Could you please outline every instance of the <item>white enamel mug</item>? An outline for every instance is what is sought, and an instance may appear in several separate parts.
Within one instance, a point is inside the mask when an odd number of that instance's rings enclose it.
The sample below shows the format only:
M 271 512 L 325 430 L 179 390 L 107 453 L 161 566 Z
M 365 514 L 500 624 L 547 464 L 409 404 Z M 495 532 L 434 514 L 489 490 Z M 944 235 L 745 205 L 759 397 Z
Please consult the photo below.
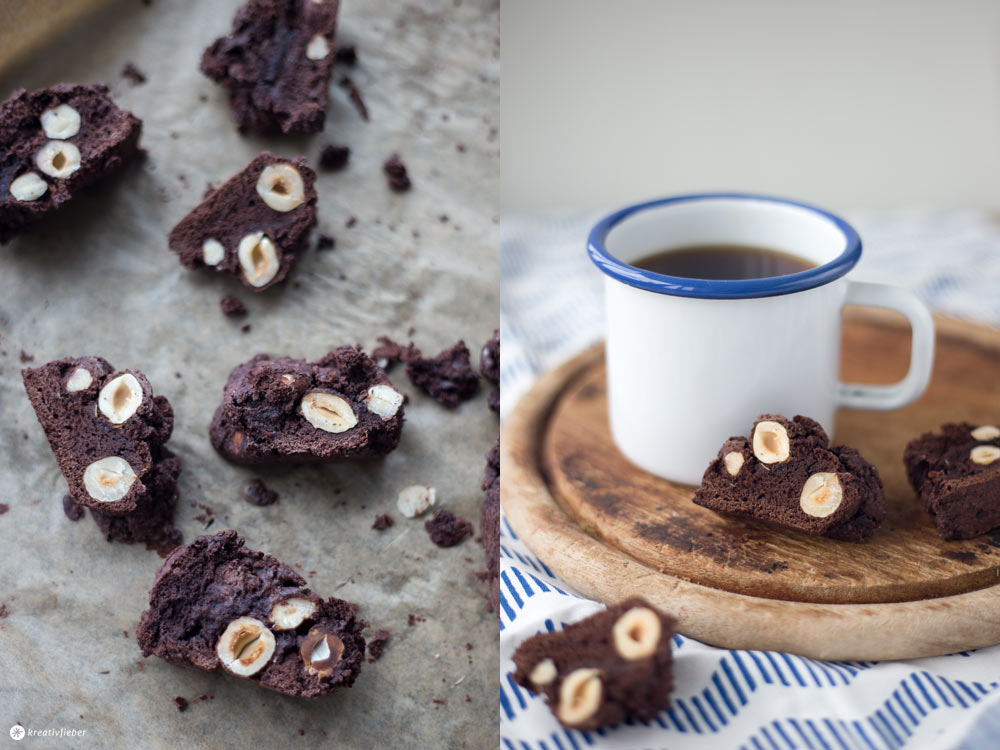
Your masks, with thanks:
M 792 201 L 755 195 L 720 193 L 672 197 L 626 207 L 598 222 L 589 235 L 588 253 L 605 277 L 608 394 L 611 432 L 617 446 L 628 459 L 646 471 L 677 482 L 696 485 L 723 442 L 730 436 L 746 434 L 758 414 L 809 415 L 831 434 L 837 407 L 890 411 L 915 401 L 927 387 L 933 363 L 934 329 L 929 309 L 910 292 L 893 286 L 852 281 L 845 277 L 861 257 L 861 241 L 854 229 L 838 217 L 817 208 Z M 909 373 L 892 386 L 838 383 L 842 309 L 847 304 L 893 309 L 907 317 L 913 330 Z M 629 263 L 662 250 L 707 244 L 731 244 L 760 246 L 791 253 L 815 264 L 813 268 L 791 275 L 749 280 L 699 280 L 668 276 L 632 267 Z

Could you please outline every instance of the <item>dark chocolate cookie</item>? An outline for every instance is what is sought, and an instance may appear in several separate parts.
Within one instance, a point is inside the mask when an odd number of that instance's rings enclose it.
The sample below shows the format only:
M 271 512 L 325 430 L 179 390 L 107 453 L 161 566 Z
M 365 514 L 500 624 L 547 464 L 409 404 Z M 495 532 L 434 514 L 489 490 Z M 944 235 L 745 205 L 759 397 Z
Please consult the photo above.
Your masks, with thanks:
M 254 680 L 264 687 L 293 696 L 313 697 L 351 686 L 360 672 L 366 643 L 361 633 L 367 623 L 356 618 L 356 605 L 336 598 L 322 599 L 305 587 L 305 582 L 292 568 L 263 553 L 244 548 L 244 540 L 231 530 L 201 537 L 173 552 L 158 570 L 149 597 L 149 609 L 143 612 L 136 636 L 145 657 L 154 654 L 171 663 L 211 671 L 220 666 L 232 674 Z
M 223 185 L 209 193 L 204 200 L 172 229 L 169 236 L 169 248 L 179 255 L 181 264 L 188 268 L 210 268 L 237 278 L 252 291 L 262 291 L 284 280 L 306 243 L 308 233 L 315 223 L 317 196 L 314 185 L 316 175 L 303 158 L 285 159 L 265 151 L 260 154 Z
M 105 360 L 98 357 L 58 359 L 41 367 L 22 369 L 24 385 L 64 477 L 73 501 L 106 515 L 122 516 L 154 505 L 153 468 L 164 456 L 163 446 L 171 434 L 173 423 L 172 407 L 164 396 L 154 396 L 146 376 L 136 370 L 117 371 Z
M 845 541 L 865 542 L 872 536 L 885 518 L 886 510 L 883 488 L 876 468 L 862 458 L 856 450 L 847 446 L 830 447 L 828 437 L 819 424 L 807 417 L 797 416 L 792 420 L 776 415 L 761 415 L 753 426 L 752 438 L 734 437 L 726 441 L 715 460 L 710 464 L 694 497 L 694 503 L 713 510 L 772 523 L 807 533 Z
M 229 90 L 232 117 L 241 131 L 264 133 L 309 134 L 323 130 L 328 98 L 328 85 L 334 58 L 333 50 L 339 0 L 250 0 L 237 11 L 230 34 L 217 40 L 204 51 L 200 71 Z
M 993 425 L 975 425 L 963 422 L 944 424 L 939 433 L 928 432 L 911 441 L 905 449 L 904 462 L 910 483 L 918 493 L 940 536 L 945 539 L 966 539 L 984 534 L 1000 526 L 1000 427 Z
M 0 105 L 0 243 L 5 242 L 23 227 L 44 217 L 72 199 L 78 192 L 102 178 L 118 171 L 137 151 L 142 122 L 131 113 L 116 107 L 109 97 L 107 86 L 62 83 L 30 93 L 20 88 Z
M 236 367 L 230 375 L 210 428 L 211 443 L 222 456 L 237 463 L 295 463 L 384 456 L 397 446 L 404 420 L 403 397 L 373 360 L 359 349 L 344 346 L 313 363 L 286 357 L 274 359 L 262 354 Z
M 500 544 L 500 473 L 499 450 L 500 441 L 498 436 L 496 444 L 486 456 L 487 463 L 481 488 L 486 492 L 481 512 L 481 536 L 485 552 L 490 602 L 498 616 L 500 611 L 500 564 L 499 560 Z
M 524 641 L 512 655 L 516 669 L 513 680 L 533 692 L 544 694 L 548 705 L 559 722 L 567 728 L 590 730 L 620 722 L 630 716 L 650 721 L 668 707 L 673 686 L 671 643 L 675 625 L 673 618 L 658 611 L 642 598 L 631 598 L 583 620 L 566 626 L 560 631 L 539 634 Z

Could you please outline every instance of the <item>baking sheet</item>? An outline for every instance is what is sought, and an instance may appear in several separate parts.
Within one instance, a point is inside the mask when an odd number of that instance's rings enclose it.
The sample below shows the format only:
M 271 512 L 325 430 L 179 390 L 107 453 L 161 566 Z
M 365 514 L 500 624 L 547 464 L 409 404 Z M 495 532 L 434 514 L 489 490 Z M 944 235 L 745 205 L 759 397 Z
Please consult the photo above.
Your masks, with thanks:
M 65 80 L 109 82 L 115 101 L 142 117 L 148 159 L 80 198 L 56 217 L 0 249 L 0 434 L 7 449 L 2 468 L 0 543 L 0 736 L 17 722 L 30 729 L 84 732 L 83 736 L 26 737 L 24 747 L 390 747 L 497 747 L 498 619 L 486 610 L 482 547 L 470 538 L 452 550 L 434 547 L 419 520 L 406 520 L 395 508 L 396 492 L 415 482 L 437 487 L 440 504 L 479 524 L 483 454 L 495 441 L 499 422 L 485 404 L 488 388 L 452 413 L 416 391 L 398 369 L 390 377 L 410 398 L 401 445 L 385 461 L 257 470 L 225 463 L 209 446 L 207 427 L 229 369 L 258 352 L 317 358 L 334 345 L 360 343 L 370 348 L 381 333 L 404 339 L 411 325 L 416 343 L 431 354 L 463 337 L 476 354 L 498 323 L 498 4 L 495 0 L 343 1 L 338 41 L 358 46 L 359 65 L 335 68 L 325 133 L 309 138 L 242 138 L 230 122 L 225 92 L 196 71 L 203 47 L 227 30 L 238 0 L 195 3 L 118 1 L 23 64 L 1 70 L 0 96 Z M 63 514 L 63 482 L 20 383 L 21 351 L 39 363 L 63 356 L 98 353 L 118 368 L 139 367 L 173 404 L 177 423 L 169 447 L 183 459 L 177 522 L 187 542 L 204 531 L 207 505 L 215 518 L 208 532 L 235 527 L 253 547 L 299 567 L 314 591 L 359 602 L 361 616 L 392 634 L 383 658 L 365 666 L 354 688 L 312 702 L 271 693 L 239 678 L 175 668 L 154 657 L 143 661 L 133 636 L 160 558 L 140 545 L 107 544 L 89 517 L 74 523 Z M 258 296 L 212 273 L 185 271 L 165 246 L 168 229 L 198 202 L 207 183 L 221 183 L 264 147 L 285 155 L 305 154 L 315 165 L 321 145 L 333 142 L 352 147 L 350 163 L 342 173 L 319 173 L 319 231 L 336 237 L 335 251 L 307 251 L 284 285 Z M 410 193 L 392 194 L 380 169 L 385 158 L 398 150 L 414 182 Z M 281 495 L 275 506 L 255 507 L 239 498 L 242 484 L 258 475 Z M 372 120 L 361 120 L 338 81 L 346 73 L 362 92 Z M 225 318 L 218 303 L 225 294 L 239 295 L 250 311 L 246 319 Z M 136 87 L 119 75 L 127 61 L 145 71 L 149 81 Z M 387 510 L 397 523 L 383 533 L 369 529 L 376 514 Z M 180 713 L 172 698 L 214 695 Z

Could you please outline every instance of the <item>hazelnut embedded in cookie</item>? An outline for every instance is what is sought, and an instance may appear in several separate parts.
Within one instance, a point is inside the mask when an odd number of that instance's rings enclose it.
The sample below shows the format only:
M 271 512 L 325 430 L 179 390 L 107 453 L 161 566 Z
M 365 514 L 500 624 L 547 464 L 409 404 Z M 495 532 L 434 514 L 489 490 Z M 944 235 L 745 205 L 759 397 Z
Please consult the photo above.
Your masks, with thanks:
M 230 623 L 219 639 L 216 649 L 221 664 L 228 671 L 239 676 L 248 677 L 254 675 L 265 667 L 274 654 L 276 642 L 273 634 L 260 620 L 250 617 L 240 617 Z
M 843 490 L 836 473 L 826 472 L 819 472 L 810 476 L 803 486 L 800 496 L 800 506 L 804 513 L 811 516 L 823 518 L 833 514 L 840 506 L 843 499 Z
M 600 669 L 590 668 L 582 668 L 573 671 L 562 681 L 559 691 L 559 702 L 556 712 L 559 719 L 567 726 L 574 726 L 582 724 L 594 716 L 600 706 L 603 692 L 602 675 Z
M 342 397 L 329 393 L 318 391 L 314 391 L 305 394 L 301 400 L 300 409 L 307 422 L 317 429 L 332 433 L 343 433 L 358 425 L 358 420 L 349 402 Z
M 778 422 L 772 421 L 762 421 L 757 424 L 753 436 L 753 453 L 760 462 L 766 464 L 780 463 L 788 460 L 790 453 L 790 443 L 786 428 Z
M 109 381 L 101 390 L 98 397 L 98 406 L 101 413 L 115 426 L 123 424 L 136 413 L 143 400 L 142 387 L 135 376 L 130 373 L 124 373 Z
M 612 632 L 615 647 L 621 657 L 628 660 L 638 659 L 648 657 L 656 651 L 661 635 L 661 626 L 659 616 L 653 610 L 642 607 L 636 607 L 627 611 L 615 622 Z
M 102 503 L 110 503 L 119 501 L 127 494 L 137 477 L 131 466 L 125 459 L 115 456 L 110 456 L 95 461 L 88 465 L 83 474 L 83 483 L 87 492 L 92 499 Z

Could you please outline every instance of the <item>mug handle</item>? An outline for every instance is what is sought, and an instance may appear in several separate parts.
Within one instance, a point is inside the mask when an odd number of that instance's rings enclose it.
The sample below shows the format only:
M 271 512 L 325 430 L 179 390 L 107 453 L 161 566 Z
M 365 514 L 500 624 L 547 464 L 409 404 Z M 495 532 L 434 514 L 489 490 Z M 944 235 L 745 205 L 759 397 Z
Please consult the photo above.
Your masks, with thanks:
M 844 304 L 890 309 L 900 313 L 908 319 L 912 329 L 910 366 L 907 374 L 902 380 L 890 385 L 870 385 L 850 383 L 838 383 L 837 403 L 840 407 L 870 410 L 891 410 L 905 406 L 920 397 L 926 388 L 931 376 L 934 354 L 934 324 L 929 309 L 910 291 L 894 286 L 867 282 L 849 281 Z

